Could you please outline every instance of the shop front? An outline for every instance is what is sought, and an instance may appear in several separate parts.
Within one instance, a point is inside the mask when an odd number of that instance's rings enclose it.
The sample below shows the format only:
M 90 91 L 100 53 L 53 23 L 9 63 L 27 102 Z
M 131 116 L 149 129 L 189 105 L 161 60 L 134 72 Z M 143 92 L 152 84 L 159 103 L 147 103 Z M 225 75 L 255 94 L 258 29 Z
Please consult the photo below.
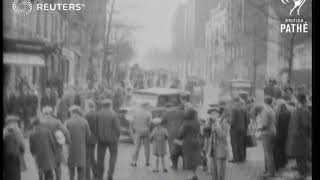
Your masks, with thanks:
M 47 63 L 46 61 L 52 50 L 50 47 L 43 42 L 39 41 L 16 40 L 14 39 L 4 39 L 4 47 L 3 62 L 6 74 L 5 75 L 5 87 L 14 88 L 18 90 L 21 90 L 23 84 L 26 84 L 31 87 L 42 91 L 44 84 L 48 75 L 46 72 L 47 67 Z

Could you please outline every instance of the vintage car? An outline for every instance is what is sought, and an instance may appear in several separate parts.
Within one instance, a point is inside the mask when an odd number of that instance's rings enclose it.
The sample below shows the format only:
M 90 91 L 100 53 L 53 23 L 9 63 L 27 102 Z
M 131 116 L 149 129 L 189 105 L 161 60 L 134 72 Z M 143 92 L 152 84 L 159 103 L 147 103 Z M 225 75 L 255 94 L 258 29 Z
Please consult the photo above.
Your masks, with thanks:
M 243 100 L 247 100 L 248 97 L 253 95 L 253 87 L 251 82 L 247 80 L 241 79 L 232 79 L 234 80 L 224 81 L 220 87 L 220 91 L 219 100 L 225 101 L 229 101 L 231 100 L 233 96 L 240 96 Z
M 129 127 L 130 121 L 132 118 L 132 114 L 134 113 L 134 109 L 142 104 L 149 104 L 148 110 L 152 112 L 153 117 L 157 116 L 161 116 L 166 110 L 168 105 L 173 106 L 177 106 L 181 105 L 183 100 L 188 102 L 190 98 L 190 93 L 186 91 L 178 89 L 166 88 L 150 88 L 148 89 L 143 89 L 134 91 L 131 98 L 130 102 L 125 106 L 121 107 L 119 112 L 121 131 L 121 135 L 130 135 Z

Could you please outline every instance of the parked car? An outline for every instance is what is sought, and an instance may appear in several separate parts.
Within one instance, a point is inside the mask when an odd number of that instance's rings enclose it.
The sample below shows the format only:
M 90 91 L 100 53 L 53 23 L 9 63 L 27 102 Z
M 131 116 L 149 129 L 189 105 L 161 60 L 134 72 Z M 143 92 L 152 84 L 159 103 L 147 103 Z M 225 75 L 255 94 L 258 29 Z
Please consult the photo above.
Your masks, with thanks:
M 182 101 L 190 101 L 190 93 L 186 91 L 178 89 L 166 88 L 150 88 L 148 89 L 142 89 L 134 91 L 132 94 L 130 102 L 125 106 L 120 108 L 119 113 L 121 130 L 121 134 L 124 135 L 130 136 L 129 125 L 132 118 L 132 114 L 134 113 L 134 109 L 142 104 L 147 103 L 149 104 L 148 110 L 152 111 L 153 116 L 160 116 L 167 110 L 167 105 L 174 106 L 178 106 L 185 102 Z

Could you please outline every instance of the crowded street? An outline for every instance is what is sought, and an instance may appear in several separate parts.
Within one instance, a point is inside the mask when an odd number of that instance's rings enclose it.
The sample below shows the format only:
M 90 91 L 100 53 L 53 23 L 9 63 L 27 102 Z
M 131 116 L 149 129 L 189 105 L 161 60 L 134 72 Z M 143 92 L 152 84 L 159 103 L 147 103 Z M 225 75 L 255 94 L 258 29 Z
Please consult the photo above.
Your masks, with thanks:
M 4 0 L 3 77 L 3 180 L 9 180 L 303 180 L 312 180 L 312 8 L 312 0 L 135 0 Z

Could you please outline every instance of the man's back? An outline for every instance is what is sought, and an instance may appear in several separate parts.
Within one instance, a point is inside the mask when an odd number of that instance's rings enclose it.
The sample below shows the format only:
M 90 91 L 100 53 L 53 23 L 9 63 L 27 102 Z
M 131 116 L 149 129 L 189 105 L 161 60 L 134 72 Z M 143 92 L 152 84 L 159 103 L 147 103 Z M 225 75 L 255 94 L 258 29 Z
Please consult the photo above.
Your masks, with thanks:
M 134 110 L 133 116 L 132 127 L 135 132 L 139 134 L 146 134 L 150 131 L 150 127 L 151 123 L 152 114 L 146 110 L 145 110 L 141 108 Z
M 97 131 L 98 141 L 107 142 L 117 142 L 120 135 L 120 125 L 116 115 L 112 110 L 105 109 L 101 109 L 103 110 L 98 111 L 97 116 Z
M 179 134 L 178 133 L 176 130 L 182 125 L 184 116 L 184 111 L 179 109 L 180 108 L 175 107 L 174 108 L 170 108 L 165 114 L 163 120 L 169 132 L 169 136 L 175 137 Z

